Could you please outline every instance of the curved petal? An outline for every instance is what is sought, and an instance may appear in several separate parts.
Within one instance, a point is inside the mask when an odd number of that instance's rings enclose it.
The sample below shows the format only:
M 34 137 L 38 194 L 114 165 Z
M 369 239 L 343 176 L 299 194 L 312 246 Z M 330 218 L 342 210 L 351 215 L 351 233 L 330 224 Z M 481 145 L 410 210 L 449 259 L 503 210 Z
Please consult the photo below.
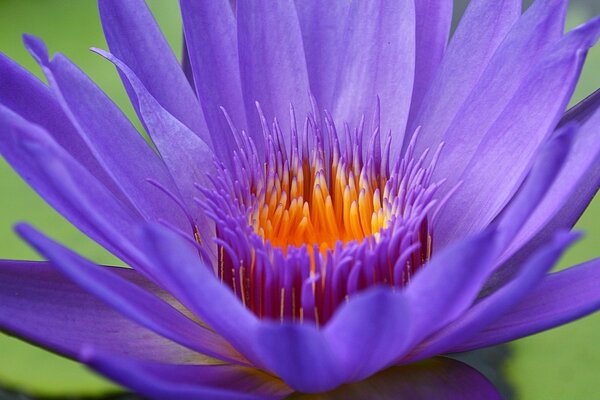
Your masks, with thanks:
M 434 79 L 419 109 L 407 130 L 408 134 L 414 132 L 417 127 L 421 126 L 421 132 L 417 145 L 416 154 L 420 154 L 426 147 L 437 146 L 441 138 L 436 130 L 437 126 L 447 126 L 472 90 L 487 66 L 494 53 L 520 14 L 522 1 L 518 0 L 501 0 L 497 1 L 479 0 L 473 0 L 469 4 L 450 42 Z M 408 141 L 402 146 L 406 149 Z
M 433 147 L 437 146 L 436 140 L 445 142 L 443 153 L 434 172 L 434 180 L 446 178 L 445 187 L 450 188 L 454 186 L 486 133 L 506 108 L 518 113 L 518 108 L 510 104 L 515 100 L 522 101 L 519 97 L 512 97 L 529 74 L 539 74 L 547 65 L 539 62 L 549 49 L 562 37 L 568 0 L 537 0 L 513 26 L 495 52 L 488 65 L 462 106 L 448 123 L 448 125 L 434 125 L 427 128 L 436 132 L 429 135 L 435 139 L 429 145 Z
M 422 101 L 435 77 L 438 68 L 442 60 L 448 42 L 453 14 L 453 0 L 415 0 L 415 7 L 416 24 L 415 31 L 415 75 L 413 87 L 408 125 L 410 125 L 415 113 L 419 110 Z
M 336 388 L 345 381 L 341 364 L 323 333 L 314 326 L 288 323 L 268 322 L 259 323 L 255 336 L 256 354 L 266 368 L 274 372 L 286 382 L 291 388 L 304 393 L 317 393 Z
M 116 105 L 79 69 L 61 54 L 57 54 L 51 62 L 48 58 L 47 49 L 42 41 L 31 36 L 25 36 L 24 40 L 28 49 L 41 66 L 56 95 L 57 99 L 75 127 L 92 152 L 128 198 L 133 206 L 148 220 L 166 220 L 180 227 L 185 227 L 187 222 L 183 214 L 174 203 L 165 201 L 164 194 L 148 183 L 146 179 L 151 178 L 172 191 L 175 190 L 173 181 L 163 163 Z
M 33 246 L 36 250 L 77 284 L 94 294 L 127 317 L 153 331 L 182 345 L 206 355 L 228 361 L 241 362 L 237 355 L 222 338 L 187 317 L 182 313 L 141 288 L 121 278 L 117 275 L 90 262 L 49 239 L 29 226 L 23 224 L 16 227 L 17 231 L 21 237 Z
M 515 193 L 530 168 L 534 154 L 553 131 L 574 89 L 587 49 L 594 44 L 600 33 L 600 17 L 571 32 L 558 42 L 540 63 L 544 68 L 533 71 L 516 92 L 510 106 L 505 109 L 485 135 L 477 150 L 460 178 L 463 184 L 445 205 L 445 211 L 437 222 L 438 228 L 435 240 L 438 246 L 443 246 L 453 238 L 463 237 L 488 225 Z
M 416 275 L 405 289 L 405 293 L 410 305 L 411 321 L 411 345 L 416 344 L 433 332 L 456 319 L 472 304 L 485 281 L 491 274 L 495 259 L 499 250 L 497 233 L 489 229 L 479 234 L 449 246 L 436 254 Z
M 346 382 L 354 382 L 365 378 L 391 364 L 407 350 L 410 327 L 410 308 L 406 297 L 401 293 L 392 291 L 389 287 L 378 287 L 354 296 L 343 306 L 336 313 L 324 329 L 324 333 L 331 347 L 343 364 L 345 372 Z
M 333 110 L 335 85 L 340 63 L 342 61 L 344 48 L 340 44 L 346 31 L 346 25 L 351 3 L 344 1 L 325 2 L 320 0 L 296 0 L 295 2 L 301 29 L 311 92 L 315 97 L 319 110 Z
M 455 321 L 438 332 L 419 346 L 405 361 L 410 362 L 423 359 L 447 352 L 452 349 L 458 347 L 467 340 L 476 335 L 486 326 L 492 323 L 529 293 L 541 281 L 563 253 L 579 235 L 563 232 L 555 237 L 553 242 L 541 249 L 528 259 L 514 279 L 503 287 L 477 303 Z
M 500 318 L 476 336 L 457 347 L 452 351 L 464 351 L 489 346 L 523 337 L 570 322 L 600 309 L 600 258 L 585 263 L 548 275 L 540 285 L 507 314 Z
M 286 122 L 290 113 L 288 105 L 293 104 L 297 115 L 302 122 L 311 109 L 309 93 L 309 84 L 301 33 L 297 15 L 293 0 L 270 1 L 266 0 L 254 0 L 237 2 L 237 24 L 239 61 L 242 87 L 250 132 L 260 153 L 263 148 L 263 139 L 262 130 L 255 102 L 260 105 L 269 126 L 276 117 L 281 123 Z M 289 134 L 288 130 L 284 130 L 284 134 Z
M 592 115 L 596 114 L 596 112 L 600 107 L 600 89 L 597 89 L 596 91 L 577 104 L 567 111 L 560 121 L 559 126 L 561 126 L 567 123 L 572 121 L 576 121 L 582 124 L 586 122 Z
M 0 152 L 9 163 L 34 190 L 61 214 L 80 230 L 127 263 L 138 262 L 143 264 L 143 255 L 138 252 L 130 240 L 133 226 L 144 221 L 139 213 L 121 202 L 63 149 L 42 128 L 27 121 L 0 105 L 0 126 L 4 129 L 0 138 Z
M 202 1 L 188 0 L 180 0 L 186 43 L 197 91 L 211 136 L 216 154 L 231 166 L 233 151 L 237 146 L 228 123 L 221 110 L 221 106 L 226 110 L 235 127 L 239 129 L 247 129 L 246 114 L 242 94 L 236 32 L 236 25 L 235 16 L 227 0 Z
M 418 363 L 397 367 L 390 368 L 366 380 L 349 385 L 345 385 L 332 392 L 318 395 L 305 395 L 293 396 L 289 399 L 304 400 L 345 400 L 382 399 L 412 399 L 427 400 L 450 399 L 475 400 L 483 399 L 494 400 L 500 400 L 501 396 L 492 384 L 480 373 L 467 365 L 452 359 L 440 357 Z
M 212 269 L 203 263 L 196 249 L 186 242 L 176 234 L 159 225 L 149 225 L 142 231 L 142 241 L 146 246 L 146 251 L 152 261 L 150 267 L 151 272 L 168 291 L 206 324 L 212 328 L 242 354 L 252 362 L 257 365 L 253 352 L 253 342 L 258 322 L 257 318 L 245 308 L 229 289 L 218 280 Z
M 210 136 L 199 104 L 174 54 L 162 33 L 146 4 L 143 0 L 99 0 L 98 5 L 105 37 L 111 52 L 131 68 L 151 94 L 167 111 L 193 131 L 210 145 Z M 141 118 L 137 96 L 126 78 L 122 76 L 124 85 L 136 110 Z
M 281 399 L 292 391 L 280 381 L 257 370 L 237 366 L 225 365 L 174 365 L 154 363 L 114 356 L 89 347 L 83 354 L 84 361 L 96 371 L 125 386 L 149 398 L 158 399 L 177 399 L 186 400 L 209 399 L 220 400 Z
M 166 111 L 146 89 L 140 80 L 130 68 L 111 54 L 99 49 L 91 49 L 117 66 L 124 78 L 129 82 L 131 89 L 138 100 L 139 112 L 147 127 L 148 132 L 172 176 L 182 196 L 189 215 L 194 224 L 194 229 L 198 230 L 203 243 L 210 243 L 214 233 L 214 223 L 203 216 L 203 210 L 194 199 L 199 193 L 195 186 L 196 182 L 204 187 L 213 187 L 207 176 L 214 171 L 214 154 L 208 146 L 188 128 Z
M 334 96 L 333 118 L 339 123 L 348 123 L 352 127 L 358 126 L 362 116 L 373 111 L 379 96 L 381 108 L 380 130 L 385 134 L 392 131 L 392 158 L 396 159 L 400 153 L 409 110 L 415 70 L 415 16 L 414 1 L 381 0 L 364 2 L 356 1 L 351 3 L 347 23 L 347 29 L 340 48 L 343 53 L 339 68 Z
M 25 119 L 44 128 L 54 139 L 62 147 L 76 160 L 119 198 L 123 201 L 127 201 L 112 179 L 100 165 L 67 117 L 56 100 L 49 88 L 36 77 L 28 71 L 4 55 L 0 53 L 0 104 L 8 108 Z
M 64 276 L 59 270 L 49 263 L 43 262 L 0 260 L 0 329 L 70 358 L 77 358 L 84 346 L 91 345 L 100 350 L 110 352 L 117 355 L 164 362 L 181 363 L 206 362 L 206 357 L 168 340 L 137 324 L 126 318 L 90 293 L 82 289 Z M 157 288 L 131 269 L 106 267 L 113 273 L 159 296 L 165 295 Z

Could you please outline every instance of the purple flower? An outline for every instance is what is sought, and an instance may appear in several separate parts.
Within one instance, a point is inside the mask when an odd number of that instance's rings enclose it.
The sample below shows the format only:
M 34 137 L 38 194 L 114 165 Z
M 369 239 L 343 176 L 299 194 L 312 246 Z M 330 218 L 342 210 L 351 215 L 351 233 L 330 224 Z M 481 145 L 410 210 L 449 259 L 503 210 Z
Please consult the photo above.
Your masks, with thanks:
M 0 152 L 19 174 L 64 217 L 134 269 L 98 267 L 24 223 L 15 228 L 48 262 L 0 261 L 0 328 L 81 362 L 135 391 L 155 398 L 281 398 L 293 391 L 322 392 L 365 379 L 391 366 L 408 364 L 441 354 L 469 350 L 505 342 L 562 324 L 600 309 L 600 259 L 549 275 L 550 268 L 577 236 L 568 232 L 598 189 L 600 178 L 600 94 L 595 94 L 563 116 L 588 50 L 600 36 L 600 17 L 563 35 L 567 0 L 538 0 L 521 16 L 521 0 L 473 0 L 448 44 L 452 1 L 240 1 L 234 11 L 228 1 L 181 1 L 186 47 L 183 72 L 142 0 L 99 0 L 100 14 L 111 53 L 93 49 L 117 66 L 132 102 L 155 147 L 150 147 L 119 110 L 86 76 L 61 53 L 50 58 L 42 40 L 25 35 L 25 45 L 46 74 L 49 87 L 0 54 Z M 487 383 L 473 378 L 460 388 L 483 391 Z M 399 394 L 428 385 L 415 377 L 415 388 L 397 383 Z

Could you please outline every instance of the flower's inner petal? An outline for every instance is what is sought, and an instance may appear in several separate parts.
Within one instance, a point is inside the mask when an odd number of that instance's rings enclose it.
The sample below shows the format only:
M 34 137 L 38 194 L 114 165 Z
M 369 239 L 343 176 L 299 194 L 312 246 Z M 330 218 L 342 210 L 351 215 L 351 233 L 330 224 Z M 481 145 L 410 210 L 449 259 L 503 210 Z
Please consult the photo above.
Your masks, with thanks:
M 310 114 L 301 133 L 297 132 L 292 111 L 291 142 L 287 147 L 278 121 L 269 129 L 265 117 L 261 115 L 265 153 L 264 160 L 256 153 L 253 141 L 245 134 L 237 135 L 240 151 L 234 155 L 236 167 L 232 172 L 223 167 L 218 179 L 213 179 L 215 188 L 202 189 L 208 201 L 207 214 L 216 221 L 219 252 L 218 275 L 246 305 L 260 317 L 277 319 L 310 320 L 318 324 L 325 323 L 337 308 L 351 295 L 373 285 L 383 284 L 398 287 L 404 287 L 414 274 L 430 257 L 432 249 L 430 222 L 439 183 L 430 182 L 440 148 L 429 165 L 424 164 L 429 152 L 413 158 L 415 136 L 405 158 L 392 163 L 389 158 L 391 138 L 389 134 L 382 146 L 378 127 L 366 143 L 363 125 L 353 131 L 347 126 L 342 134 L 337 133 L 334 123 L 326 116 L 322 125 Z

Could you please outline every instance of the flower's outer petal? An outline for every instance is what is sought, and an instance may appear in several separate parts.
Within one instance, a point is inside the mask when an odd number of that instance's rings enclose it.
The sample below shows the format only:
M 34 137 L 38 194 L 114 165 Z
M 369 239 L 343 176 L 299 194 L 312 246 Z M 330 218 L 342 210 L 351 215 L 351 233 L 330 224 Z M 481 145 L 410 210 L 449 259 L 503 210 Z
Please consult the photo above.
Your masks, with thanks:
M 203 399 L 220 400 L 281 399 L 291 392 L 281 381 L 255 369 L 229 365 L 174 365 L 148 362 L 120 357 L 116 357 L 90 347 L 83 352 L 82 356 L 87 364 L 98 372 L 144 396 L 153 399 L 169 399 L 194 400 Z
M 596 91 L 577 104 L 567 111 L 561 120 L 558 126 L 561 126 L 567 123 L 572 121 L 576 121 L 582 124 L 586 122 L 592 115 L 596 114 L 596 112 L 600 107 L 600 89 L 597 89 Z
M 197 93 L 211 134 L 215 152 L 222 160 L 231 166 L 233 151 L 237 146 L 229 125 L 220 108 L 223 107 L 227 112 L 235 127 L 239 129 L 246 129 L 247 125 L 241 85 L 237 44 L 235 16 L 227 0 L 200 1 L 190 0 L 181 0 L 181 7 L 186 43 Z
M 0 104 L 10 109 L 25 119 L 42 127 L 51 134 L 58 144 L 73 156 L 78 162 L 122 200 L 127 201 L 114 182 L 100 165 L 65 114 L 47 86 L 31 73 L 4 55 L 0 53 Z
M 343 364 L 345 372 L 345 382 L 351 382 L 363 379 L 389 365 L 405 351 L 408 344 L 408 334 L 410 327 L 410 309 L 407 299 L 402 293 L 393 291 L 386 287 L 377 287 L 352 297 L 344 306 L 336 312 L 333 318 L 324 329 L 325 335 L 331 346 Z
M 311 109 L 309 91 L 310 90 L 301 33 L 297 15 L 293 0 L 270 1 L 266 0 L 250 0 L 237 3 L 237 34 L 240 71 L 242 87 L 250 132 L 260 153 L 263 147 L 262 130 L 255 102 L 259 103 L 269 126 L 276 117 L 283 126 L 287 126 L 291 103 L 297 115 L 302 122 Z M 289 129 L 283 129 L 284 134 L 289 134 Z
M 336 80 L 344 49 L 340 45 L 346 30 L 346 25 L 351 2 L 342 1 L 326 2 L 319 0 L 295 0 L 302 35 L 311 91 L 315 98 L 319 109 L 333 111 L 333 99 Z
M 68 357 L 77 358 L 84 345 L 91 345 L 103 351 L 109 351 L 117 355 L 173 363 L 202 362 L 202 356 L 162 337 L 124 317 L 90 293 L 82 289 L 67 278 L 50 263 L 43 262 L 0 260 L 0 329 Z M 159 290 L 131 269 L 105 267 L 123 279 L 142 286 L 147 290 L 159 295 Z
M 410 324 L 410 345 L 414 345 L 430 334 L 454 320 L 470 307 L 486 280 L 492 272 L 495 258 L 498 252 L 498 241 L 496 230 L 489 229 L 471 237 L 455 243 L 436 253 L 428 264 L 416 274 L 404 291 L 409 303 L 411 319 Z
M 143 229 L 141 237 L 151 261 L 151 272 L 164 287 L 176 298 L 207 325 L 213 329 L 249 360 L 254 362 L 253 351 L 253 341 L 258 321 L 256 317 L 248 311 L 229 289 L 219 281 L 213 271 L 203 263 L 196 249 L 178 235 L 159 225 L 149 225 Z
M 111 52 L 131 68 L 140 79 L 149 92 L 166 110 L 211 145 L 209 133 L 199 103 L 180 66 L 177 59 L 166 40 L 147 6 L 143 0 L 99 0 L 98 5 L 105 37 Z M 138 114 L 140 113 L 138 99 L 126 78 L 122 76 L 125 87 Z
M 477 303 L 456 320 L 429 338 L 407 357 L 406 363 L 427 358 L 446 352 L 450 349 L 459 345 L 477 334 L 488 325 L 492 323 L 528 294 L 536 285 L 540 283 L 562 254 L 579 235 L 565 232 L 556 235 L 552 242 L 535 253 L 522 267 L 519 273 L 513 280 L 497 291 Z
M 150 330 L 189 348 L 209 356 L 224 360 L 237 362 L 234 351 L 230 347 L 222 338 L 190 319 L 181 312 L 145 290 L 109 271 L 86 260 L 40 233 L 28 225 L 22 224 L 16 226 L 18 234 L 52 263 L 57 268 L 77 284 L 98 297 L 124 315 Z
M 121 202 L 61 147 L 40 127 L 25 120 L 10 110 L 0 105 L 0 126 L 2 130 L 0 137 L 0 152 L 7 161 L 32 188 L 54 208 L 80 230 L 127 263 L 133 264 L 142 258 L 129 239 L 133 233 L 132 228 L 137 224 L 142 223 L 143 219 L 139 213 Z
M 451 351 L 464 351 L 497 344 L 526 336 L 570 322 L 600 309 L 600 258 L 548 275 L 540 285 L 507 314 L 497 320 L 478 335 L 455 348 Z
M 380 97 L 381 109 L 380 129 L 383 134 L 393 131 L 392 154 L 394 160 L 399 155 L 408 116 L 415 71 L 415 10 L 413 1 L 380 0 L 365 2 L 357 1 L 351 3 L 347 24 L 347 30 L 340 47 L 343 55 L 339 65 L 334 100 L 333 118 L 340 123 L 349 123 L 352 128 L 358 125 L 363 115 L 370 115 Z
M 145 219 L 154 220 L 165 220 L 179 227 L 187 227 L 185 216 L 174 202 L 165 201 L 166 197 L 160 190 L 148 183 L 146 179 L 151 178 L 172 192 L 176 190 L 171 177 L 161 160 L 115 104 L 79 69 L 64 56 L 58 53 L 52 61 L 49 60 L 47 50 L 43 42 L 35 37 L 26 35 L 24 39 L 26 46 L 42 68 L 62 107 L 94 155 Z
M 473 0 L 469 4 L 450 42 L 428 92 L 423 98 L 420 109 L 415 115 L 407 131 L 409 135 L 418 127 L 422 126 L 422 135 L 420 135 L 417 151 L 420 152 L 434 142 L 435 126 L 447 126 L 475 85 L 484 71 L 495 51 L 521 13 L 521 0 L 501 0 L 497 1 L 479 0 Z M 405 140 L 404 149 L 409 144 Z
M 507 281 L 526 257 L 539 247 L 544 245 L 557 230 L 571 228 L 579 218 L 598 190 L 600 183 L 600 137 L 599 133 L 600 121 L 600 111 L 593 115 L 582 119 L 573 116 L 572 121 L 581 121 L 585 124 L 580 127 L 574 138 L 571 150 L 560 172 L 544 197 L 536 206 L 524 226 L 516 236 L 502 258 L 506 263 L 497 272 L 489 283 L 490 288 L 497 287 Z
M 454 186 L 488 130 L 506 108 L 512 108 L 513 96 L 528 75 L 537 73 L 547 65 L 538 63 L 550 48 L 562 38 L 568 0 L 537 0 L 513 26 L 502 43 L 498 47 L 485 70 L 460 109 L 447 124 L 429 125 L 427 121 L 420 131 L 433 142 L 422 145 L 435 147 L 441 141 L 445 143 L 443 154 L 436 166 L 433 180 L 447 179 L 445 185 L 447 189 Z
M 283 322 L 262 322 L 259 326 L 255 336 L 256 340 L 256 354 L 266 368 L 274 372 L 292 388 L 303 393 L 316 393 L 330 390 L 344 383 L 344 376 L 341 364 L 322 331 L 318 329 L 313 325 L 306 325 Z
M 464 182 L 445 206 L 444 212 L 437 223 L 435 241 L 438 247 L 442 247 L 450 241 L 480 230 L 494 219 L 514 194 L 527 174 L 539 146 L 551 134 L 568 102 L 577 81 L 587 49 L 596 42 L 600 31 L 600 16 L 566 35 L 540 63 L 544 68 L 534 69 L 515 94 L 513 99 L 486 134 L 459 180 Z
M 150 136 L 174 179 L 188 211 L 201 238 L 203 243 L 211 243 L 214 235 L 214 224 L 203 215 L 203 211 L 194 199 L 199 193 L 195 186 L 195 182 L 204 187 L 212 187 L 207 175 L 214 172 L 214 154 L 207 144 L 161 106 L 157 101 L 146 89 L 142 83 L 132 70 L 120 60 L 109 53 L 99 49 L 91 49 L 115 64 L 129 84 L 138 101 L 139 112 L 147 127 Z
M 491 400 L 500 400 L 501 396 L 493 385 L 481 373 L 467 365 L 449 358 L 439 357 L 418 363 L 390 368 L 375 375 L 363 381 L 341 387 L 331 392 L 317 395 L 299 395 L 291 396 L 289 400 L 350 400 L 381 399 L 385 400 L 406 399 L 432 400 L 447 399 L 478 400 L 482 399 Z
M 425 95 L 435 77 L 438 68 L 440 64 L 446 48 L 450 32 L 453 12 L 453 1 L 449 0 L 416 0 L 415 4 L 416 26 L 415 40 L 416 44 L 415 63 L 415 75 L 413 87 L 409 120 L 408 125 L 418 110 Z

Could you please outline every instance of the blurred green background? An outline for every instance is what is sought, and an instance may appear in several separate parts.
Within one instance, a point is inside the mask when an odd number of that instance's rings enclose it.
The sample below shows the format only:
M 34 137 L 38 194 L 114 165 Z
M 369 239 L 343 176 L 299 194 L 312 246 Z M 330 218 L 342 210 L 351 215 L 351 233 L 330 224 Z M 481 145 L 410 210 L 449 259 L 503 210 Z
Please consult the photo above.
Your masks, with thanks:
M 22 46 L 21 34 L 25 32 L 37 35 L 44 39 L 52 52 L 60 51 L 66 54 L 95 80 L 135 122 L 136 126 L 141 129 L 115 71 L 109 63 L 86 50 L 93 46 L 106 48 L 94 0 L 0 0 L 0 50 L 39 76 L 39 70 Z M 600 399 L 600 386 L 597 380 L 600 369 L 600 313 L 560 328 L 511 343 L 511 354 L 502 371 L 517 399 L 554 399 L 573 398 Z M 16 388 L 35 395 L 57 396 L 72 395 L 97 395 L 119 390 L 119 388 L 88 371 L 80 365 L 0 333 L 0 386 Z M 29 221 L 91 259 L 103 263 L 116 263 L 112 257 L 73 228 L 43 202 L 4 162 L 0 159 L 0 254 L 1 258 L 38 259 L 37 255 L 14 235 L 11 228 L 16 221 Z M 569 252 L 561 262 L 560 267 L 565 267 L 600 255 L 600 198 L 596 198 L 576 227 L 586 232 L 586 237 Z M 181 44 L 181 22 L 176 0 L 153 0 L 148 2 L 172 46 L 178 54 Z M 578 101 L 600 86 L 600 45 L 591 51 L 573 102 Z M 576 26 L 600 11 L 600 2 L 596 0 L 573 1 L 570 7 L 568 27 Z M 465 4 L 457 4 L 456 14 L 460 13 Z

